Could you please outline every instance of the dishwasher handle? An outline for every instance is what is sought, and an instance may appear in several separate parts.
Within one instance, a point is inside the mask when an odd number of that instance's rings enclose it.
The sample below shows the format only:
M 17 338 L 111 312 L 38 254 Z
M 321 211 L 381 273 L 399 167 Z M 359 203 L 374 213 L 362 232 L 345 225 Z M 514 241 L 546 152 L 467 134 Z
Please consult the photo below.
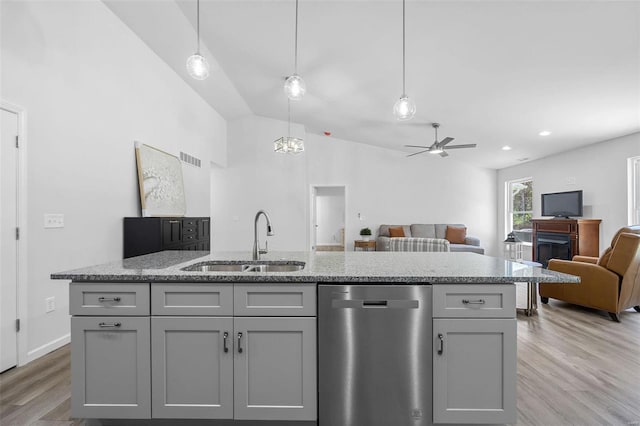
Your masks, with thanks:
M 394 300 L 372 299 L 332 299 L 331 304 L 332 308 L 341 309 L 382 309 L 386 308 L 391 309 L 419 309 L 419 301 L 406 299 L 404 300 Z

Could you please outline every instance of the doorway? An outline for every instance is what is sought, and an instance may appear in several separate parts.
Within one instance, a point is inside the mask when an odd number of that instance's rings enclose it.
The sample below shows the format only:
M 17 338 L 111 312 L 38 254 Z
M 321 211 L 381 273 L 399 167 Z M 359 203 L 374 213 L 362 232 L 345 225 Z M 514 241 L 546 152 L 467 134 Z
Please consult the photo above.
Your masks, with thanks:
M 0 130 L 0 257 L 1 261 L 0 270 L 0 372 L 4 371 L 17 365 L 18 361 L 17 311 L 18 291 L 18 151 L 19 117 L 17 113 L 1 107 L 0 111 L 1 115 Z
M 345 233 L 345 194 L 346 190 L 345 186 L 313 186 L 312 189 L 312 249 L 319 251 L 345 251 L 344 237 Z

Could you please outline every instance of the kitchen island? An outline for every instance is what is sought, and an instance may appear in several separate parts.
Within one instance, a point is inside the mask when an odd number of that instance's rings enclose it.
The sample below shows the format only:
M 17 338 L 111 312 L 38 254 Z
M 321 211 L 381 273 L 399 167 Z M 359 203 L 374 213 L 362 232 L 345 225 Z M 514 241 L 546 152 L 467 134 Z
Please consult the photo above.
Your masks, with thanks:
M 515 282 L 580 282 L 577 277 L 473 253 L 327 252 L 274 252 L 262 257 L 262 263 L 305 266 L 297 272 L 261 272 L 249 252 L 163 252 L 55 274 L 51 278 L 72 280 L 70 294 L 72 357 L 72 412 L 75 417 L 95 418 L 220 419 L 224 425 L 239 421 L 273 421 L 265 424 L 390 424 L 427 425 L 445 423 L 511 423 L 516 421 L 516 387 Z M 376 345 L 388 347 L 381 362 L 408 365 L 402 376 L 389 365 L 375 365 Z M 405 307 L 407 328 L 390 327 Z M 239 266 L 235 271 L 206 270 L 222 264 Z M 400 291 L 416 294 L 410 288 L 420 289 L 420 295 L 401 301 Z M 356 325 L 357 308 L 369 316 Z M 325 288 L 325 303 L 317 299 L 321 288 Z M 358 368 L 368 360 L 370 367 L 366 372 Z M 340 395 L 338 405 L 328 395 Z

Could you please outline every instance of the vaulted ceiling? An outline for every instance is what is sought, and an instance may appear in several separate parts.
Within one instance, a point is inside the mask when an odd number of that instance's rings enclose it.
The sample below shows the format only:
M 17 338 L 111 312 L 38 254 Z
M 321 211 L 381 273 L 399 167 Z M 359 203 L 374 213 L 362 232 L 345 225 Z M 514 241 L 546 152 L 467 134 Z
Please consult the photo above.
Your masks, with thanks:
M 303 100 L 292 104 L 292 120 L 306 126 L 308 132 L 320 134 L 327 130 L 337 138 L 409 152 L 403 145 L 430 145 L 434 137 L 430 122 L 441 122 L 440 137 L 452 136 L 455 144 L 477 143 L 478 148 L 451 151 L 449 158 L 415 156 L 406 161 L 462 161 L 489 168 L 502 168 L 585 145 L 640 131 L 640 2 L 608 1 L 406 1 L 406 93 L 417 102 L 417 115 L 411 122 L 396 122 L 391 109 L 402 91 L 402 1 L 300 0 L 299 13 L 298 72 L 307 83 L 307 93 Z M 105 4 L 218 111 L 229 120 L 251 113 L 283 120 L 287 120 L 287 101 L 282 89 L 284 77 L 293 73 L 295 0 L 201 0 L 201 36 L 205 54 L 213 63 L 212 75 L 204 83 L 190 79 L 183 63 L 195 49 L 196 0 L 104 0 Z M 538 136 L 544 129 L 552 132 L 549 137 Z M 505 145 L 512 147 L 510 151 L 500 150 Z

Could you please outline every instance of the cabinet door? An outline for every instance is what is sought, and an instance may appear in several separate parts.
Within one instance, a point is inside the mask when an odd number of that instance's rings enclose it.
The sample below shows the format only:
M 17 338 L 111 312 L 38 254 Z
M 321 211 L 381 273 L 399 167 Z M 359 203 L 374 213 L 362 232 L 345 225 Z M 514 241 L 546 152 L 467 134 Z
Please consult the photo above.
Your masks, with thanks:
M 434 347 L 433 364 L 433 392 L 434 398 L 433 417 L 434 423 L 515 423 L 517 418 L 516 403 L 516 319 L 434 319 L 433 328 Z
M 150 391 L 150 319 L 146 317 L 80 317 L 74 316 L 71 320 L 72 394 L 72 416 L 82 418 L 149 418 L 151 414 Z
M 231 317 L 152 317 L 152 398 L 154 418 L 194 418 L 229 419 L 233 417 L 233 347 L 232 343 L 233 323 Z
M 316 341 L 316 318 L 283 317 L 253 317 L 241 318 L 235 317 L 234 322 L 235 354 L 234 373 L 235 382 L 234 417 L 239 420 L 315 420 L 317 416 Z
M 163 248 L 173 245 L 182 244 L 182 221 L 177 219 L 162 219 L 162 238 Z

